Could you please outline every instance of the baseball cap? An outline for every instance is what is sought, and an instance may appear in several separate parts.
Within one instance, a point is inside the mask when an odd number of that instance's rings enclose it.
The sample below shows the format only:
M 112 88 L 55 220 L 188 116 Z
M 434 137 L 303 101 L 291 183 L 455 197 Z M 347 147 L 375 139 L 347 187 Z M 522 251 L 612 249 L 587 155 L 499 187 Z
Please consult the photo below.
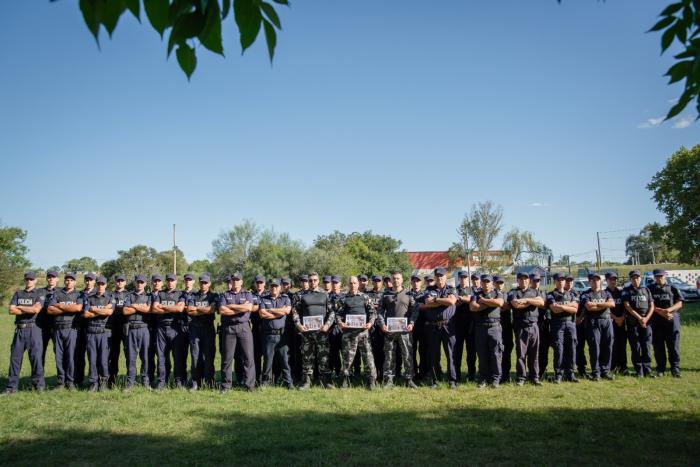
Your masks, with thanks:
M 151 277 L 151 281 L 162 281 L 163 279 L 161 275 L 159 274 L 153 274 Z
M 64 278 L 71 278 L 75 280 L 76 278 L 76 277 L 75 273 L 70 272 L 66 272 L 64 275 Z
M 541 280 L 540 274 L 538 273 L 530 273 L 529 276 L 530 280 L 536 281 Z
M 374 275 L 373 277 L 372 275 L 372 281 L 375 282 L 381 282 L 382 280 L 382 276 L 378 275 Z
M 48 270 L 46 274 L 47 277 L 58 277 L 58 272 L 54 270 Z
M 327 275 L 322 277 L 322 282 L 326 283 L 330 283 L 331 281 L 331 276 Z
M 595 272 L 589 275 L 589 280 L 592 279 L 596 278 L 601 279 L 601 275 L 599 273 Z
M 610 272 L 612 273 L 606 274 L 606 279 L 618 279 L 618 275 L 614 272 Z
M 498 282 L 504 283 L 504 279 L 497 275 L 494 275 L 493 278 L 493 282 L 496 283 L 500 283 Z
M 107 280 L 104 276 L 100 276 L 96 278 L 96 283 L 101 284 L 107 284 Z
M 420 276 L 415 274 L 413 274 L 412 276 L 411 274 L 410 280 L 413 281 L 415 280 L 420 281 L 422 280 Z
M 33 271 L 29 271 L 24 273 L 24 279 L 36 280 L 36 273 Z
M 280 280 L 276 278 L 274 278 L 270 280 L 268 284 L 270 286 L 280 286 Z
M 88 273 L 84 275 L 84 279 L 87 280 L 96 280 L 96 275 L 93 273 Z
M 147 281 L 146 276 L 142 274 L 139 274 L 135 276 L 134 280 L 135 282 L 139 282 L 140 281 L 145 283 Z
M 204 282 L 209 283 L 210 281 L 210 275 L 208 274 L 203 274 L 199 276 L 199 282 Z
M 666 271 L 662 269 L 654 269 L 653 272 L 653 276 L 664 276 L 666 275 Z
M 242 274 L 239 272 L 235 272 L 229 277 L 231 277 L 230 280 L 242 280 Z
M 527 273 L 523 272 L 521 272 L 517 273 L 517 279 L 524 278 L 529 278 L 529 275 Z
M 553 276 L 554 281 L 565 280 L 565 275 L 560 273 L 555 273 Z
M 292 284 L 291 283 L 291 279 L 287 277 L 283 277 L 281 280 L 281 284 L 286 285 Z
M 641 273 L 639 270 L 633 270 L 629 272 L 629 276 L 630 278 L 636 275 L 641 277 L 642 274 Z
M 123 274 L 119 274 L 115 276 L 115 281 L 126 281 L 125 275 Z
M 458 277 L 461 278 L 465 277 L 469 277 L 469 276 L 468 272 L 461 270 L 458 273 Z
M 341 283 L 341 277 L 336 275 L 332 276 L 331 277 L 331 282 L 334 283 Z
M 302 282 L 308 282 L 309 280 L 309 276 L 305 274 L 303 275 L 301 275 L 300 280 Z
M 444 276 L 446 273 L 446 269 L 441 267 L 435 268 L 434 275 L 438 276 Z
M 194 276 L 190 273 L 188 273 L 183 276 L 184 281 L 185 280 L 194 280 Z
M 366 274 L 362 274 L 358 276 L 358 280 L 363 281 L 368 281 L 368 276 Z
M 485 274 L 480 277 L 481 281 L 486 282 L 492 282 L 494 277 L 489 274 Z
M 166 274 L 166 280 L 177 280 L 177 275 L 173 274 Z
M 256 275 L 255 278 L 255 282 L 266 282 L 265 277 L 262 275 Z

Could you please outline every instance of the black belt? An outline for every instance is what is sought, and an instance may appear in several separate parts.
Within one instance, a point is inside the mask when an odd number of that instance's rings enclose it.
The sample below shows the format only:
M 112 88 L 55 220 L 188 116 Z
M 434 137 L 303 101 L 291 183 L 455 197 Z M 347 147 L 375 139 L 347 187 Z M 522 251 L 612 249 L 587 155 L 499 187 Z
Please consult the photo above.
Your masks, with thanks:
M 176 325 L 177 323 L 173 321 L 166 322 L 160 321 L 156 323 L 158 327 L 166 328 L 167 327 L 172 327 Z
M 490 328 L 493 327 L 500 326 L 500 322 L 479 322 L 478 321 L 477 326 Z
M 279 329 L 265 329 L 264 333 L 267 335 L 280 335 L 284 334 L 285 329 L 283 328 Z
M 586 314 L 585 317 L 586 318 L 593 320 L 608 319 L 610 319 L 610 314 L 604 315 L 592 315 Z
M 17 323 L 16 325 L 17 329 L 26 329 L 35 327 L 35 323 Z
M 574 315 L 562 316 L 557 315 L 552 317 L 552 321 L 574 321 Z
M 89 334 L 102 334 L 107 332 L 111 333 L 111 329 L 106 327 L 102 328 L 87 327 L 85 331 Z
M 146 328 L 149 326 L 145 323 L 139 322 L 135 322 L 131 323 L 128 323 L 129 329 L 139 329 Z
M 513 325 L 514 327 L 519 328 L 524 328 L 533 327 L 537 325 L 538 324 L 537 322 L 533 322 L 518 320 L 514 320 Z
M 73 323 L 69 322 L 67 323 L 54 323 L 54 327 L 53 325 L 54 330 L 61 330 L 70 329 L 74 328 L 74 327 Z

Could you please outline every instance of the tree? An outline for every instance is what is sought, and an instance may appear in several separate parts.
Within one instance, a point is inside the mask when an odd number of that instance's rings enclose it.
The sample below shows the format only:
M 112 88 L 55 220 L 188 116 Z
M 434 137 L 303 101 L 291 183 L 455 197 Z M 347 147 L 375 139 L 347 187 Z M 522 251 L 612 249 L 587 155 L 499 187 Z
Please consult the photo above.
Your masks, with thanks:
M 632 235 L 628 236 L 625 242 L 625 252 L 628 257 L 627 264 L 634 264 L 638 261 L 641 264 L 647 264 L 673 262 L 677 261 L 678 252 L 670 247 L 671 242 L 669 237 L 668 228 L 657 223 L 651 223 L 643 227 L 637 235 Z
M 116 274 L 123 274 L 127 277 L 127 282 L 130 282 L 136 274 L 143 274 L 149 277 L 153 274 L 165 272 L 163 266 L 159 260 L 157 251 L 153 248 L 142 245 L 137 245 L 127 250 L 119 250 L 117 253 L 117 258 L 103 263 L 101 267 L 101 272 L 107 279 L 113 279 Z
M 9 291 L 20 284 L 23 276 L 23 272 L 30 267 L 31 263 L 27 258 L 28 249 L 24 243 L 26 239 L 27 232 L 17 227 L 4 227 L 0 226 L 0 298 L 4 302 L 6 299 Z
M 253 249 L 257 244 L 261 235 L 261 230 L 256 224 L 249 220 L 245 220 L 242 224 L 238 224 L 228 231 L 220 233 L 217 239 L 212 242 L 212 251 L 210 255 L 213 271 L 212 271 L 219 280 L 223 280 L 225 275 L 238 271 L 242 272 L 247 270 L 250 256 Z
M 465 214 L 463 219 L 458 229 L 458 233 L 460 236 L 460 241 L 452 245 L 448 252 L 448 257 L 454 257 L 457 255 L 468 255 L 472 251 L 478 251 L 480 269 L 485 270 L 491 269 L 497 266 L 497 262 L 489 260 L 488 252 L 491 248 L 502 227 L 501 223 L 502 217 L 502 207 L 494 205 L 493 201 L 487 201 L 473 205 L 469 214 Z M 470 245 L 469 250 L 465 245 Z
M 672 247 L 678 250 L 678 260 L 689 263 L 700 263 L 700 144 L 689 150 L 683 146 L 669 158 L 664 168 L 656 173 L 647 187 L 652 192 L 658 208 L 666 216 L 668 238 Z
M 515 226 L 504 235 L 504 236 L 502 249 L 507 253 L 511 255 L 514 263 L 519 263 L 524 253 L 528 253 L 537 252 L 539 248 L 538 242 L 536 241 L 532 232 L 528 231 L 522 231 Z
M 249 259 L 249 266 L 244 272 L 244 280 L 251 282 L 255 274 L 263 274 L 268 278 L 288 276 L 297 277 L 301 274 L 305 247 L 300 241 L 291 239 L 287 233 L 279 234 L 271 230 L 262 231 L 258 242 L 252 250 Z
M 164 273 L 172 273 L 174 269 L 173 260 L 173 249 L 159 252 L 156 257 L 160 270 Z M 185 273 L 188 269 L 188 264 L 182 251 L 179 247 L 175 247 L 177 262 L 177 269 L 178 273 Z
M 277 30 L 281 30 L 281 22 L 274 6 L 269 2 L 257 0 L 143 0 L 143 7 L 151 26 L 163 38 L 168 31 L 167 56 L 175 49 L 177 62 L 189 79 L 196 68 L 197 62 L 195 49 L 200 45 L 212 52 L 224 56 L 224 50 L 222 38 L 222 29 L 233 5 L 233 15 L 239 33 L 242 52 L 246 51 L 256 40 L 262 27 L 265 35 L 270 62 L 273 60 L 277 39 Z M 111 38 L 122 15 L 128 11 L 141 22 L 141 0 L 80 0 L 79 4 L 86 25 L 99 45 L 100 30 L 103 26 Z M 276 4 L 289 5 L 288 0 L 272 0 Z
M 212 269 L 212 265 L 210 261 L 205 259 L 200 260 L 196 260 L 192 261 L 189 265 L 188 272 L 198 276 L 204 273 L 211 273 Z
M 97 272 L 99 268 L 96 260 L 87 256 L 76 259 L 72 259 L 68 261 L 61 267 L 64 272 Z

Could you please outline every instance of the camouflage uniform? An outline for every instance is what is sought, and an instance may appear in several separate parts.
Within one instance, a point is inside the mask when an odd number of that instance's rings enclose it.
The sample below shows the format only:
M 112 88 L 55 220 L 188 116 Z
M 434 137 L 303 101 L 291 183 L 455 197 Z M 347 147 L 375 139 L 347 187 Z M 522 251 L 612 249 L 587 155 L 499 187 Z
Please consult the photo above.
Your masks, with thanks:
M 359 347 L 365 370 L 366 377 L 371 380 L 375 380 L 377 376 L 377 371 L 376 369 L 368 330 L 362 329 L 347 328 L 343 330 L 342 339 L 342 347 L 343 361 L 342 372 L 344 377 L 348 377 L 357 351 Z M 347 315 L 366 315 L 366 323 L 373 327 L 377 318 L 374 304 L 368 295 L 363 293 L 358 292 L 357 294 L 343 294 L 337 300 L 335 317 L 337 324 L 340 327 Z
M 370 338 L 374 361 L 375 368 L 378 370 L 378 377 L 381 379 L 383 375 L 384 351 L 383 353 L 384 345 L 384 333 L 376 325 L 369 329 Z M 383 288 L 377 291 L 371 290 L 365 293 L 370 299 L 372 306 L 375 311 L 378 309 L 379 303 L 384 292 Z
M 341 358 L 342 348 L 342 336 L 343 332 L 339 325 L 334 323 L 329 330 L 328 334 L 329 346 L 329 364 L 332 372 L 339 376 L 342 374 L 342 362 Z M 337 302 L 341 295 L 331 291 L 328 295 L 330 304 L 334 311 L 337 310 Z
M 320 375 L 326 382 L 330 381 L 331 373 L 329 363 L 328 333 L 317 331 L 309 331 L 301 333 L 302 343 L 302 374 L 309 378 L 313 375 L 314 364 L 318 363 Z M 300 296 L 292 311 L 295 326 L 303 325 L 303 317 L 320 315 L 324 316 L 324 325 L 330 327 L 335 321 L 335 314 L 326 293 L 317 289 L 308 291 Z
M 414 295 L 409 291 L 403 289 L 397 293 L 390 291 L 385 293 L 380 301 L 378 310 L 377 327 L 381 330 L 386 324 L 386 318 L 407 318 L 407 325 L 414 324 L 418 316 L 418 309 Z M 411 381 L 413 377 L 413 348 L 410 332 L 390 332 L 385 334 L 384 353 L 385 357 L 383 370 L 385 382 L 393 380 L 395 363 L 394 358 L 396 345 L 399 348 L 404 371 L 404 378 Z
M 413 355 L 412 362 L 414 371 L 417 371 L 416 378 L 419 379 L 427 372 L 427 360 L 425 356 L 426 347 L 424 337 L 424 316 L 419 310 L 412 334 L 413 350 Z M 407 293 L 413 297 L 418 302 L 419 302 L 423 294 L 422 290 L 415 291 L 410 289 Z

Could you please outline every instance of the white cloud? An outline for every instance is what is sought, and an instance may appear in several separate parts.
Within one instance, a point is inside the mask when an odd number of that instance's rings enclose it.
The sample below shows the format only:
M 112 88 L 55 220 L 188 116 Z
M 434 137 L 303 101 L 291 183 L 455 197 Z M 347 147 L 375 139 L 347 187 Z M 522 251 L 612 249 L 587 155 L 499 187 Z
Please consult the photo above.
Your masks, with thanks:
M 532 207 L 547 207 L 551 205 L 548 203 L 534 202 L 529 205 Z
M 678 98 L 673 98 L 675 99 L 669 99 L 667 102 L 670 104 L 674 105 L 678 102 Z
M 664 121 L 664 117 L 659 117 L 657 118 L 650 118 L 648 119 L 644 122 L 638 125 L 637 128 L 644 129 L 652 128 L 658 126 Z
M 676 129 L 681 129 L 688 128 L 692 123 L 693 122 L 691 118 L 686 116 L 679 119 L 673 124 L 673 128 Z

